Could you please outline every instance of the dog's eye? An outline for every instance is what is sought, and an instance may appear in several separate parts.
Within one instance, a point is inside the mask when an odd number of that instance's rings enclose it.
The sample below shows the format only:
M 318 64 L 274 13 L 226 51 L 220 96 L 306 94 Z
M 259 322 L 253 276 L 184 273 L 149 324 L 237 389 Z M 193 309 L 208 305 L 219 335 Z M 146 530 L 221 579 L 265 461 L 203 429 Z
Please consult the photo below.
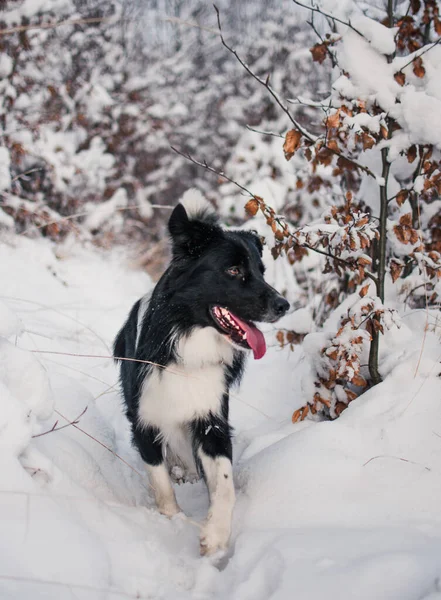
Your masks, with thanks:
M 226 272 L 231 276 L 236 277 L 242 274 L 239 268 L 240 267 L 230 267 L 232 268 L 228 268 Z

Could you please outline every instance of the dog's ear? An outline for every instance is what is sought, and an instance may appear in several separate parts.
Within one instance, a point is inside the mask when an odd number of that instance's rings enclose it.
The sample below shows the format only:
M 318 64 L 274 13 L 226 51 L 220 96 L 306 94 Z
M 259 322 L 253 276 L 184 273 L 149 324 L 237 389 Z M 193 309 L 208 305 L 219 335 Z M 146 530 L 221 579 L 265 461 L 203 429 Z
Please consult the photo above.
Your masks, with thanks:
M 194 214 L 180 202 L 173 211 L 168 224 L 168 228 L 171 236 L 173 247 L 173 254 L 175 257 L 184 256 L 198 257 L 218 236 L 222 235 L 222 231 L 218 225 L 216 216 L 207 202 L 210 211 L 205 207 Z

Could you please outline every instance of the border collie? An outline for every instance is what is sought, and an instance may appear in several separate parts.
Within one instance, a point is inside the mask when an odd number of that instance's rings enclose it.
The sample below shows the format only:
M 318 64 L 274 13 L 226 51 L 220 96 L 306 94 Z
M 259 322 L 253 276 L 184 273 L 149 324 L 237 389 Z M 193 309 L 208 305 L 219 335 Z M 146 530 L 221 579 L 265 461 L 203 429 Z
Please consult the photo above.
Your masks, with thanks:
M 235 496 L 232 474 L 232 429 L 229 423 L 229 388 L 241 379 L 247 350 L 252 350 L 255 359 L 260 359 L 266 352 L 265 338 L 253 321 L 274 322 L 286 313 L 289 303 L 264 280 L 264 267 L 261 259 L 262 245 L 258 236 L 248 231 L 227 231 L 221 227 L 211 206 L 197 190 L 189 190 L 172 212 L 168 226 L 172 244 L 172 261 L 151 294 L 136 301 L 114 344 L 114 356 L 146 362 L 121 360 L 120 375 L 127 415 L 132 427 L 133 442 L 144 460 L 159 512 L 170 517 L 180 512 L 172 485 L 171 475 L 183 473 L 173 466 L 180 465 L 186 468 L 189 480 L 203 476 L 208 488 L 210 500 L 209 512 L 201 531 L 200 542 L 201 554 L 209 555 L 228 547 Z

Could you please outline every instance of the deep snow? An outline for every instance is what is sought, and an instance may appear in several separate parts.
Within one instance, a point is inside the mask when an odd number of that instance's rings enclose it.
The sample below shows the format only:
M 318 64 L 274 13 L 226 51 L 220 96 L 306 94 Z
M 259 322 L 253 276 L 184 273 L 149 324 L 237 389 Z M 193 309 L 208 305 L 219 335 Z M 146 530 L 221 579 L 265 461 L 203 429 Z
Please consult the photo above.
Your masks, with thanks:
M 109 358 L 111 342 L 133 301 L 152 286 L 146 275 L 131 268 L 127 257 L 120 251 L 104 253 L 69 242 L 58 248 L 48 242 L 10 236 L 0 241 L 0 482 L 0 598 L 4 600 L 152 598 L 156 599 L 319 600 L 441 600 L 441 440 L 440 319 L 421 310 L 403 315 L 401 329 L 392 329 L 382 341 L 384 382 L 352 403 L 337 421 L 290 424 L 292 411 L 304 404 L 306 365 L 301 348 L 279 350 L 270 331 L 266 334 L 270 352 L 260 361 L 250 360 L 242 388 L 232 394 L 231 407 L 235 436 L 235 472 L 237 496 L 231 551 L 219 565 L 199 557 L 197 524 L 206 513 L 208 498 L 202 482 L 177 487 L 178 500 L 189 518 L 166 519 L 153 509 L 141 461 L 131 447 L 117 385 L 117 370 Z M 72 426 L 34 438 L 30 437 L 77 418 L 88 407 L 78 422 L 81 431 Z

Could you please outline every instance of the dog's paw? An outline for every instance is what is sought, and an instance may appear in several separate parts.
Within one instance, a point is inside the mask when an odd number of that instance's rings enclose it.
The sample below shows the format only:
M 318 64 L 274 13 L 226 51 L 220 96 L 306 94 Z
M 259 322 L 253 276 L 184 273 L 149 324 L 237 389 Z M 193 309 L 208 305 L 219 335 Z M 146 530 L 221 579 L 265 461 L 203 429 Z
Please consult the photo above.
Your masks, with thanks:
M 170 472 L 170 476 L 173 482 L 179 485 L 185 483 L 189 483 L 193 484 L 200 479 L 199 475 L 195 472 L 186 470 L 180 466 L 176 465 L 177 466 L 173 466 Z
M 223 527 L 218 523 L 211 520 L 208 520 L 202 528 L 200 539 L 200 552 L 201 556 L 211 556 L 219 552 L 225 552 L 227 549 L 230 535 L 230 531 L 229 527 Z
M 179 506 L 175 503 L 171 502 L 167 502 L 169 503 L 164 503 L 159 506 L 158 507 L 159 513 L 169 518 L 171 518 L 178 514 L 182 513 L 182 511 Z

